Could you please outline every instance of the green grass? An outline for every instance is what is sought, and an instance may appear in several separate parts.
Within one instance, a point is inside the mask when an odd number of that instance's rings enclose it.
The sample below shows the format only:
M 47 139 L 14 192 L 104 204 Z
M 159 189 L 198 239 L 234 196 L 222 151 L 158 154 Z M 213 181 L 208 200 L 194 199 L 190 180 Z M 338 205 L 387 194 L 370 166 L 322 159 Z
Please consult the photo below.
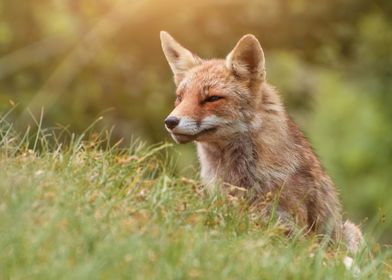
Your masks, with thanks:
M 61 137 L 53 135 L 53 130 L 41 130 L 35 135 L 16 135 L 11 126 L 2 124 L 0 139 L 0 279 L 346 279 L 353 278 L 353 273 L 345 269 L 342 261 L 347 252 L 337 246 L 326 248 L 313 239 L 297 235 L 287 238 L 278 224 L 262 221 L 246 207 L 244 202 L 217 194 L 213 195 L 206 194 L 198 182 L 190 179 L 179 178 L 172 174 L 172 164 L 165 146 L 145 147 L 135 142 L 127 149 L 121 149 L 98 140 L 94 137 L 76 137 L 72 135 L 67 145 L 61 143 Z M 355 260 L 361 271 L 359 278 L 368 279 L 391 279 L 391 249 L 372 254 L 368 248 Z

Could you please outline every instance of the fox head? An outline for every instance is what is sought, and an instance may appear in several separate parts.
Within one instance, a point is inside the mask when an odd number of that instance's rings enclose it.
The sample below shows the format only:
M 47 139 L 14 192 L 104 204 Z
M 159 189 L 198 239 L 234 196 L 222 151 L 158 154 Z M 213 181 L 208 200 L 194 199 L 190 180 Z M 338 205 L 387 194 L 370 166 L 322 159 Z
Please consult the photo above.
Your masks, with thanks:
M 231 138 L 236 134 L 245 132 L 253 122 L 254 113 L 252 113 L 261 101 L 261 93 L 260 88 L 266 80 L 264 54 L 259 42 L 254 35 L 246 35 L 241 38 L 231 52 L 227 55 L 226 59 L 203 60 L 182 46 L 166 32 L 162 31 L 160 35 L 163 51 L 174 75 L 174 80 L 177 87 L 176 94 L 175 108 L 165 120 L 165 126 L 176 142 L 181 143 L 186 143 L 190 141 L 207 142 L 213 142 Z

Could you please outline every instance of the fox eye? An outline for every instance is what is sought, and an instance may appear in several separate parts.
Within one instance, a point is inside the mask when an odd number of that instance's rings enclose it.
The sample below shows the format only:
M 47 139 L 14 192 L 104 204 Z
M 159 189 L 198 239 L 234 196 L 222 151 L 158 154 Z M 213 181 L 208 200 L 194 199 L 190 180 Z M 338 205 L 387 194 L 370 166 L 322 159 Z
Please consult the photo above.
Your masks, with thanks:
M 177 95 L 176 98 L 176 102 L 181 102 L 182 100 L 182 96 L 181 95 Z
M 210 96 L 208 97 L 203 101 L 208 102 L 214 102 L 218 100 L 223 99 L 223 97 L 221 96 Z

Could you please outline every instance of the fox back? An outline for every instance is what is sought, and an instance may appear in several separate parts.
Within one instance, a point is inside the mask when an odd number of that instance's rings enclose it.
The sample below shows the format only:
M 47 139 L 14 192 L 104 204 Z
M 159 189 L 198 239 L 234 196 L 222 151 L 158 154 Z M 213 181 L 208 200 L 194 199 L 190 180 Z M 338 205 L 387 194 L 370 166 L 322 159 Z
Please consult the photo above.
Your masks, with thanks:
M 179 44 L 167 32 L 161 32 L 162 48 L 174 75 L 174 80 L 177 87 L 175 107 L 165 121 L 166 128 L 177 143 L 186 143 L 192 141 L 196 142 L 201 171 L 201 179 L 208 188 L 219 187 L 225 189 L 235 186 L 246 190 L 252 206 L 263 205 L 263 215 L 271 215 L 271 207 L 264 204 L 268 195 L 278 196 L 278 207 L 277 212 L 281 221 L 318 233 L 330 235 L 335 239 L 339 239 L 341 234 L 347 231 L 342 224 L 341 209 L 336 188 L 330 178 L 325 172 L 310 145 L 300 130 L 287 114 L 275 89 L 267 83 L 264 54 L 259 42 L 253 35 L 243 36 L 225 59 L 203 60 Z M 355 236 L 357 241 L 362 238 L 359 230 Z M 356 227 L 350 222 L 347 228 Z

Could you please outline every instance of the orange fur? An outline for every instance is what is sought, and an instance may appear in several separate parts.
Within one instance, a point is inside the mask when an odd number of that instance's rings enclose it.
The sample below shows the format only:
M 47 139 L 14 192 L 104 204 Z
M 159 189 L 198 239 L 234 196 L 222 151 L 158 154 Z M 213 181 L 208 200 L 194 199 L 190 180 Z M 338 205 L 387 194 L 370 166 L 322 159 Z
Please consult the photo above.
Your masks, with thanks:
M 337 241 L 343 234 L 351 251 L 356 251 L 362 239 L 359 229 L 350 222 L 342 226 L 341 207 L 335 186 L 324 170 L 308 142 L 298 127 L 287 114 L 275 89 L 267 83 L 263 51 L 257 39 L 252 35 L 246 35 L 238 43 L 226 59 L 203 60 L 181 46 L 167 32 L 161 32 L 161 39 L 164 52 L 173 71 L 177 88 L 177 98 L 174 110 L 168 116 L 176 122 L 166 127 L 178 143 L 196 142 L 201 169 L 202 180 L 210 188 L 218 187 L 225 188 L 225 185 L 234 185 L 248 190 L 248 195 L 253 206 L 263 205 L 267 195 L 272 193 L 279 196 L 278 211 L 281 220 L 319 234 L 330 235 Z M 262 212 L 268 216 L 271 210 L 267 207 Z

